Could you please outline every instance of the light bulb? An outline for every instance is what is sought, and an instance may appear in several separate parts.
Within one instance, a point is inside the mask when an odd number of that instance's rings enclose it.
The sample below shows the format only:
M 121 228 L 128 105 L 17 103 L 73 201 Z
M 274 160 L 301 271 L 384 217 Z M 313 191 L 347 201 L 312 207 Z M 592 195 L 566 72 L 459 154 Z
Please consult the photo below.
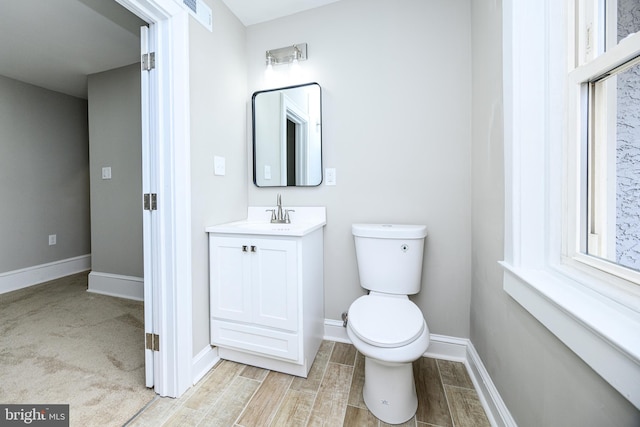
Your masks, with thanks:
M 273 77 L 273 58 L 270 54 L 267 57 L 267 65 L 265 71 L 265 80 L 270 81 Z
M 300 77 L 301 72 L 298 58 L 299 56 L 299 50 L 296 48 L 294 51 L 293 56 L 293 60 L 290 67 L 290 73 L 291 77 L 295 79 L 299 77 Z

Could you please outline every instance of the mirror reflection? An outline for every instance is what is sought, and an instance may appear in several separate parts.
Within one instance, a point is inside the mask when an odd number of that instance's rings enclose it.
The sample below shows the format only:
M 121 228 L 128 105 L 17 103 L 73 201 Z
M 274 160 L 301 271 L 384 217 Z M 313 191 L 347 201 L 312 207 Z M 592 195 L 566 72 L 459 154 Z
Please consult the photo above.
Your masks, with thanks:
M 253 137 L 254 183 L 259 187 L 297 186 L 318 186 L 322 181 L 321 139 L 321 87 L 316 83 L 255 92 L 252 99 L 253 119 Z

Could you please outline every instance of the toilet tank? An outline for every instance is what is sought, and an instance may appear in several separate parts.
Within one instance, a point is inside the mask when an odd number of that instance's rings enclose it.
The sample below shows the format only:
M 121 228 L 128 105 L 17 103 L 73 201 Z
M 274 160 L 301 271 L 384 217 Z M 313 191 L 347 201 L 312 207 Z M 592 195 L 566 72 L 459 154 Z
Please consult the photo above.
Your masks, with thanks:
M 427 233 L 425 225 L 373 224 L 352 224 L 352 233 L 354 238 L 357 262 L 361 286 L 371 291 L 404 295 L 414 294 L 420 292 L 424 244 Z

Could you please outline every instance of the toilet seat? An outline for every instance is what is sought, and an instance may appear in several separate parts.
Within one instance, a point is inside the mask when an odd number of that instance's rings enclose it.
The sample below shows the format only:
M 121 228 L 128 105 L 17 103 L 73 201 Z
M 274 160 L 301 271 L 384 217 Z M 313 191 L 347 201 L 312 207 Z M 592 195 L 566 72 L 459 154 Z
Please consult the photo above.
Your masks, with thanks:
M 363 296 L 354 301 L 349 309 L 348 320 L 350 327 L 354 334 L 363 341 L 373 346 L 386 348 L 399 347 L 409 344 L 421 336 L 425 328 L 425 321 L 419 308 L 407 298 L 403 298 L 396 296 L 382 296 L 377 294 Z

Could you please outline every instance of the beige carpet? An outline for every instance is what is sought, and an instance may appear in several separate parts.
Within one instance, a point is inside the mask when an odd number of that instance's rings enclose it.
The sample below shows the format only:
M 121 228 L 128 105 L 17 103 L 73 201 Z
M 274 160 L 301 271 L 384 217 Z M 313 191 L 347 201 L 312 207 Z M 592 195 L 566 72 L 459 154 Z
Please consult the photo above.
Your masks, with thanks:
M 139 302 L 87 293 L 87 273 L 82 273 L 36 286 L 0 295 L 0 403 L 37 404 L 70 404 L 70 426 L 121 426 L 140 409 L 155 397 L 155 393 L 144 386 L 143 305 Z

